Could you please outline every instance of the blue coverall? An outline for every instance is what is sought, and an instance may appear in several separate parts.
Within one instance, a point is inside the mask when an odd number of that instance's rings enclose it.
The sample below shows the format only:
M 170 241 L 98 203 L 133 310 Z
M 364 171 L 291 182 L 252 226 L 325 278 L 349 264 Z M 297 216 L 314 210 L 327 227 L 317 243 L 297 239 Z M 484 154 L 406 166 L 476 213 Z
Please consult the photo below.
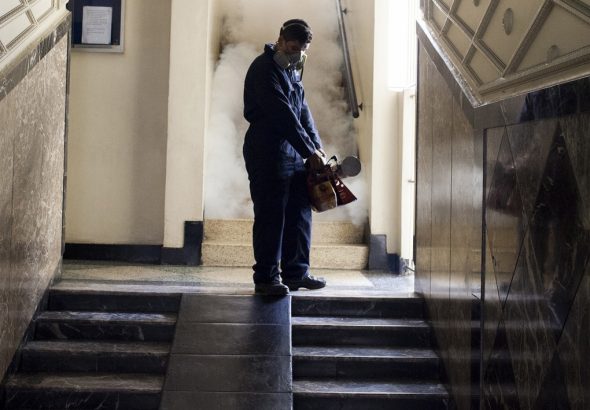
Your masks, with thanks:
M 274 46 L 267 43 L 263 53 L 254 60 L 246 75 L 244 91 L 244 116 L 250 124 L 245 136 L 243 152 L 250 183 L 250 191 L 254 206 L 253 244 L 255 260 L 253 279 L 255 283 L 276 283 L 281 275 L 283 279 L 300 279 L 309 272 L 309 259 L 311 240 L 311 208 L 307 192 L 304 160 L 322 147 L 321 141 L 305 98 L 303 87 L 296 73 L 290 69 L 284 69 L 274 62 Z

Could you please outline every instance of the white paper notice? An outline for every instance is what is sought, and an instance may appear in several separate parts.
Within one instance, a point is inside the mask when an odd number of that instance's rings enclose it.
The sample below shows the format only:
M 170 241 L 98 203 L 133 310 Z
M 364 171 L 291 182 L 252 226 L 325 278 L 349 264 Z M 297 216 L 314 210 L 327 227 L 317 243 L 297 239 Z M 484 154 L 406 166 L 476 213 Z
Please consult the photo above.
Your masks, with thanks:
M 112 7 L 107 7 L 85 6 L 83 8 L 82 31 L 82 44 L 96 44 L 107 45 L 111 43 L 112 19 L 113 10 Z

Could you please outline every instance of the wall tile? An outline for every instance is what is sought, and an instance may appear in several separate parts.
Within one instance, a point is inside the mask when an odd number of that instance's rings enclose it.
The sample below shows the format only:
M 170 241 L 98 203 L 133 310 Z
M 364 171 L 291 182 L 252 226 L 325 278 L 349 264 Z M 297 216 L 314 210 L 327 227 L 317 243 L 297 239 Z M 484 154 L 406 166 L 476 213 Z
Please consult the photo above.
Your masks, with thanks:
M 585 274 L 578 291 L 559 342 L 558 351 L 561 367 L 564 377 L 571 409 L 581 410 L 590 408 L 590 368 L 588 364 L 590 360 L 590 326 L 590 286 L 590 263 L 586 268 Z
M 581 198 L 583 204 L 581 213 L 582 221 L 586 230 L 590 230 L 590 113 L 586 113 L 578 116 L 565 117 L 559 121 L 561 126 L 562 134 L 565 140 L 574 175 Z M 590 91 L 589 91 L 587 100 L 590 100 Z
M 561 132 L 557 132 L 551 146 L 541 181 L 539 192 L 536 199 L 533 219 L 531 223 L 531 236 L 544 294 L 547 299 L 553 322 L 557 332 L 561 332 L 589 258 L 590 248 L 590 232 L 584 229 L 582 222 L 582 214 L 585 210 L 579 194 L 566 144 Z
M 15 145 L 10 151 L 12 158 L 10 213 L 12 220 L 9 235 L 9 254 L 2 258 L 4 264 L 8 261 L 9 271 L 1 270 L 0 289 L 5 289 L 1 292 L 0 303 L 8 306 L 8 312 L 3 312 L 0 318 L 7 340 L 3 340 L 4 353 L 0 358 L 0 373 L 4 373 L 25 331 L 45 289 L 58 267 L 61 255 L 62 215 L 63 191 L 66 84 L 66 74 L 68 43 L 67 37 L 60 36 L 61 40 L 40 60 L 35 59 L 40 55 L 37 49 L 33 50 L 34 58 L 28 59 L 31 66 L 26 75 L 0 102 L 0 122 L 3 126 L 4 133 L 0 132 L 0 141 Z M 1 212 L 6 213 L 6 194 L 2 191 L 1 198 Z M 0 252 L 7 252 L 5 241 Z
M 472 405 L 468 387 L 472 384 L 471 365 L 471 356 L 472 338 L 471 319 L 473 298 L 471 286 L 472 274 L 471 254 L 474 246 L 476 252 L 482 234 L 477 230 L 481 225 L 481 214 L 477 212 L 476 200 L 481 202 L 481 192 L 478 199 L 473 191 L 481 191 L 479 186 L 474 186 L 477 179 L 473 177 L 476 170 L 475 159 L 474 131 L 456 101 L 453 101 L 452 153 L 451 170 L 451 201 L 450 252 L 450 302 L 448 306 L 450 317 L 449 334 L 450 332 L 449 358 L 452 364 L 449 368 L 452 386 L 456 386 L 455 398 L 459 409 L 469 409 Z
M 513 156 L 517 183 L 521 193 L 522 201 L 527 219 L 530 221 L 532 217 L 541 179 L 553 137 L 557 134 L 559 125 L 557 120 L 545 120 L 543 121 L 526 123 L 509 127 L 507 129 L 508 138 Z
M 524 409 L 533 409 L 543 381 L 547 375 L 556 347 L 556 343 L 548 309 L 544 295 L 540 276 L 537 268 L 530 236 L 526 235 L 524 245 L 520 254 L 509 294 L 504 308 L 507 340 L 512 356 L 512 366 L 519 395 L 520 406 Z
M 430 285 L 431 273 L 431 243 L 432 235 L 431 212 L 432 205 L 431 201 L 432 189 L 432 119 L 431 115 L 432 109 L 429 100 L 431 93 L 431 83 L 429 75 L 429 71 L 434 69 L 432 63 L 423 47 L 419 47 L 419 95 L 418 102 L 417 163 L 416 222 L 416 276 L 415 281 L 416 291 L 429 298 L 431 289 Z
M 496 410 L 521 410 L 519 402 L 515 376 L 512 367 L 513 358 L 508 343 L 506 333 L 506 326 L 502 320 L 499 325 L 497 334 L 492 351 L 484 377 L 483 404 L 483 409 Z
M 9 305 L 11 265 L 10 258 L 12 222 L 13 168 L 13 137 L 7 128 L 3 127 L 0 130 L 0 237 L 0 366 L 9 362 L 11 353 L 10 346 L 14 338 L 13 333 L 13 327 L 10 322 L 11 318 L 9 314 Z M 9 113 L 7 111 L 8 107 L 4 104 L 0 104 L 0 118 L 8 118 Z
M 429 70 L 429 74 L 432 87 L 432 94 L 429 99 L 433 111 L 432 124 L 432 143 L 433 147 L 432 168 L 432 227 L 431 274 L 431 297 L 428 305 L 430 309 L 431 317 L 441 349 L 441 355 L 447 366 L 450 354 L 448 347 L 451 341 L 450 326 L 451 313 L 449 312 L 450 284 L 450 271 L 451 209 L 451 183 L 453 108 L 453 99 L 449 89 L 443 78 L 437 71 Z
M 430 292 L 425 294 L 436 337 L 458 407 L 465 408 L 468 403 L 460 393 L 465 381 L 465 363 L 460 358 L 460 346 L 465 346 L 467 322 L 470 318 L 463 304 L 469 289 L 465 264 L 468 238 L 481 247 L 476 233 L 482 230 L 474 215 L 481 211 L 473 193 L 467 193 L 468 178 L 485 193 L 485 247 L 486 251 L 483 350 L 483 407 L 491 409 L 585 409 L 590 407 L 587 364 L 590 354 L 588 344 L 590 284 L 590 138 L 590 102 L 590 77 L 476 108 L 464 118 L 451 114 L 445 92 L 452 96 L 458 86 L 456 82 L 446 88 L 441 85 L 453 79 L 440 57 L 421 51 L 419 101 L 429 101 L 418 108 L 418 123 L 424 138 L 417 143 L 428 155 L 418 155 L 418 173 L 430 175 L 430 179 L 418 181 L 417 236 L 417 266 L 430 265 Z M 480 146 L 483 163 L 473 165 L 470 161 L 478 157 L 476 145 L 472 158 L 468 153 L 464 119 L 484 133 Z M 452 102 L 460 106 L 465 100 L 454 95 Z M 431 44 L 423 47 L 429 53 L 437 53 Z M 474 227 L 470 237 L 468 226 L 470 219 Z

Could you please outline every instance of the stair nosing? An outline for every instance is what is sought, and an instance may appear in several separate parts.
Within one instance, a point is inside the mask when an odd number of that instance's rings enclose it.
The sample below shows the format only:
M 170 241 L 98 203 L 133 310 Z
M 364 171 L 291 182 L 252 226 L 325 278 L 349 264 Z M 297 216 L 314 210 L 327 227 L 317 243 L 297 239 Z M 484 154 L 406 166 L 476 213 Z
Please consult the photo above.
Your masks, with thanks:
M 421 362 L 440 361 L 439 357 L 433 349 L 429 348 L 419 348 L 401 349 L 393 347 L 386 347 L 379 349 L 374 347 L 328 346 L 292 346 L 292 358 L 297 359 L 331 360 L 354 361 L 381 361 L 410 362 Z M 388 350 L 392 353 L 403 350 L 407 355 L 394 355 L 362 354 L 362 348 L 375 351 L 382 350 L 385 354 Z M 343 352 L 356 349 L 360 351 L 355 354 L 347 355 L 336 354 L 338 351 Z M 319 353 L 308 353 L 304 351 L 313 349 Z M 429 353 L 427 354 L 420 354 L 418 353 Z M 325 351 L 333 351 L 327 353 Z
M 112 341 L 98 341 L 62 340 L 33 340 L 26 343 L 21 350 L 25 353 L 31 352 L 44 353 L 52 353 L 57 354 L 65 351 L 69 353 L 88 354 L 108 354 L 119 355 L 123 354 L 136 356 L 149 355 L 169 355 L 171 348 L 171 343 L 151 342 L 128 342 L 124 341 L 120 342 Z M 96 348 L 92 350 L 84 347 L 87 346 Z M 140 347 L 145 350 L 133 350 Z
M 36 322 L 66 322 L 89 323 L 105 322 L 112 325 L 125 324 L 145 324 L 168 325 L 172 325 L 176 324 L 177 318 L 177 314 L 151 313 L 114 312 L 78 311 L 60 311 L 42 311 L 35 319 Z M 107 317 L 117 315 L 122 317 L 111 318 Z M 74 316 L 67 316 L 72 313 L 77 314 Z
M 354 383 L 359 384 L 361 388 L 366 384 L 367 388 L 376 386 L 376 380 L 354 379 L 347 379 L 331 380 L 327 381 L 322 379 L 302 379 L 300 380 L 293 380 L 293 394 L 299 396 L 332 397 L 352 396 L 361 398 L 364 397 L 398 397 L 449 398 L 449 393 L 441 382 L 427 382 L 417 383 L 402 379 L 383 380 L 378 382 L 381 386 L 387 385 L 392 386 L 431 386 L 436 387 L 438 391 L 421 393 L 417 392 L 391 391 L 379 391 L 359 390 L 353 391 L 338 387 L 338 385 L 342 386 L 346 383 Z M 324 390 L 298 390 L 302 384 L 312 383 L 316 386 L 331 385 L 336 388 L 330 391 Z
M 128 392 L 151 393 L 162 393 L 164 382 L 164 375 L 158 375 L 138 373 L 97 373 L 43 372 L 33 372 L 29 373 L 23 372 L 12 375 L 6 380 L 5 387 L 7 388 L 32 390 L 41 391 L 49 389 L 53 391 L 99 392 Z M 107 381 L 115 379 L 122 379 L 128 383 L 103 386 L 97 385 L 87 386 L 73 385 L 65 382 L 74 379 L 78 382 L 88 381 L 103 378 Z M 27 376 L 32 376 L 34 375 L 44 378 L 54 377 L 62 380 L 60 384 L 27 383 Z M 129 388 L 129 381 L 142 380 L 153 384 L 154 385 L 142 388 Z
M 324 328 L 380 328 L 384 329 L 391 328 L 397 328 L 401 329 L 408 328 L 422 328 L 429 329 L 428 323 L 422 319 L 374 318 L 369 318 L 358 316 L 354 317 L 346 316 L 292 316 L 291 321 L 292 326 L 300 328 L 315 328 L 319 327 Z M 325 319 L 338 319 L 340 322 L 331 322 Z

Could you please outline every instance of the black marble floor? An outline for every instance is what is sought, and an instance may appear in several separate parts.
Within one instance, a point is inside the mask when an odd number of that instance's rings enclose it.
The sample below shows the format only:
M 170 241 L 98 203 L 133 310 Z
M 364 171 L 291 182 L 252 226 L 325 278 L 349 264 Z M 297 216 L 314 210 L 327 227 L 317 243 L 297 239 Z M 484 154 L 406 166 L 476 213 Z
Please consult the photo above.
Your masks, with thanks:
M 3 409 L 158 409 L 166 373 L 181 295 L 133 292 L 123 289 L 111 289 L 97 292 L 89 286 L 79 290 L 49 289 L 47 308 L 34 318 L 30 339 L 24 343 L 13 362 L 14 373 L 7 376 L 3 384 Z
M 270 410 L 320 408 L 378 409 L 399 406 L 410 409 L 447 409 L 449 395 L 439 381 L 440 361 L 430 346 L 430 329 L 422 317 L 423 301 L 412 294 L 372 289 L 333 288 L 322 292 L 294 292 L 292 296 L 277 298 L 255 296 L 250 289 L 228 289 L 226 294 L 202 291 L 202 287 L 175 282 L 161 283 L 113 281 L 63 280 L 50 289 L 47 308 L 36 316 L 31 340 L 24 344 L 15 362 L 16 373 L 4 379 L 5 409 L 266 409 Z
M 327 298 L 310 295 L 295 295 L 292 300 L 293 356 L 293 396 L 295 409 L 443 409 L 449 408 L 449 394 L 440 381 L 441 371 L 440 359 L 432 349 L 430 327 L 423 319 L 423 299 L 411 295 L 383 297 L 357 296 L 344 296 Z

